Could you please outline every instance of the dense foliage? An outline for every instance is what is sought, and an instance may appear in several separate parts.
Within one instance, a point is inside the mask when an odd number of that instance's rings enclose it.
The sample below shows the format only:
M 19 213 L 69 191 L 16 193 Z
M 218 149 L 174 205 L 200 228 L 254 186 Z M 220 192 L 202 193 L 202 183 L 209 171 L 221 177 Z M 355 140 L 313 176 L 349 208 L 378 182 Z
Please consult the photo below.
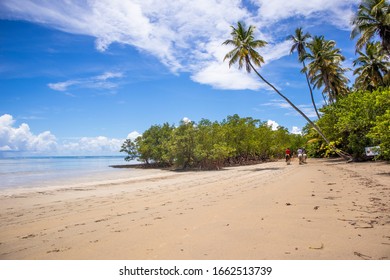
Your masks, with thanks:
M 182 121 L 178 127 L 169 124 L 153 125 L 134 141 L 127 139 L 124 143 L 121 151 L 128 154 L 125 160 L 131 160 L 137 158 L 144 163 L 162 166 L 176 166 L 180 168 L 218 169 L 228 165 L 245 164 L 284 157 L 284 150 L 288 147 L 293 150 L 297 150 L 305 142 L 301 135 L 290 134 L 287 129 L 280 127 L 274 131 L 267 123 L 251 118 L 242 118 L 237 115 L 233 115 L 220 122 L 203 119 L 199 123 Z
M 320 110 L 323 114 L 317 123 L 335 146 L 351 154 L 355 160 L 359 160 L 366 159 L 365 152 L 365 147 L 380 146 L 380 154 L 379 158 L 390 160 L 390 90 L 388 87 L 371 92 L 369 91 L 355 91 L 340 99 L 335 103 L 324 107 Z M 319 157 L 328 156 L 331 152 L 326 144 L 317 136 L 315 132 L 306 127 L 306 137 L 309 141 L 308 147 L 309 155 Z

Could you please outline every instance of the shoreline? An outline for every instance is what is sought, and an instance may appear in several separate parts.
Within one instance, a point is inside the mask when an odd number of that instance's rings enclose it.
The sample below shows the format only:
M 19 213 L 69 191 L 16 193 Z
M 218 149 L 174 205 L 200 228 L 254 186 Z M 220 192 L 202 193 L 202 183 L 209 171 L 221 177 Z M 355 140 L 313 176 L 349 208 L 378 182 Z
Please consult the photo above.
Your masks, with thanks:
M 169 166 L 169 165 L 164 166 L 164 165 L 155 164 L 151 163 L 149 164 L 143 163 L 131 164 L 127 164 L 109 165 L 109 167 L 114 168 L 123 169 L 127 168 L 142 169 L 158 169 L 162 170 L 179 171 L 187 172 L 188 171 L 217 171 L 225 168 L 234 167 L 246 166 L 262 164 L 272 162 L 280 161 L 282 159 L 272 159 L 274 160 L 268 159 L 270 160 L 266 160 L 260 161 L 262 160 L 254 161 L 255 160 L 245 162 L 241 164 L 236 163 L 235 165 L 234 163 L 227 165 L 222 165 L 221 168 L 203 169 L 199 167 L 185 168 L 176 167 L 173 165 Z
M 163 170 L 141 169 L 141 175 L 127 180 L 111 178 L 101 182 L 77 186 L 21 191 L 14 193 L 0 192 L 0 222 L 2 229 L 0 236 L 0 259 L 194 259 L 368 259 L 383 260 L 390 259 L 390 164 L 382 162 L 349 163 L 326 160 L 308 159 L 308 164 L 300 166 L 295 159 L 289 167 L 282 161 L 226 168 L 222 170 L 202 172 L 194 171 L 179 172 Z

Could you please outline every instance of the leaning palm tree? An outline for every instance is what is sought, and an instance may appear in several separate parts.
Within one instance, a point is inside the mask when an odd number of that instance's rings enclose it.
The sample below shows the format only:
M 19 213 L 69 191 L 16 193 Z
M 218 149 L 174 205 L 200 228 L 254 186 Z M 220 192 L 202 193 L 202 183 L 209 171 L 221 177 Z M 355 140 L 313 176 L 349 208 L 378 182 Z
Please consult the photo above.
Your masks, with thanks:
M 308 33 L 303 34 L 302 28 L 297 28 L 295 31 L 295 35 L 291 35 L 287 38 L 292 41 L 293 44 L 291 48 L 290 53 L 291 54 L 296 50 L 298 54 L 298 58 L 301 63 L 302 61 L 303 67 L 303 71 L 305 75 L 308 87 L 309 87 L 310 93 L 311 98 L 313 106 L 317 115 L 318 119 L 320 118 L 314 99 L 312 88 L 309 79 L 306 69 L 305 61 L 305 57 L 307 44 L 307 40 L 311 38 L 311 35 Z
M 382 46 L 389 56 L 390 54 L 390 6 L 388 1 L 384 0 L 362 0 L 361 4 L 359 5 L 357 13 L 353 19 L 352 23 L 354 27 L 351 33 L 351 38 L 353 39 L 359 35 L 360 37 L 356 43 L 356 49 L 359 50 L 365 45 L 369 42 L 373 40 L 375 36 L 379 36 L 382 42 Z
M 227 40 L 222 44 L 226 45 L 230 45 L 235 48 L 226 54 L 224 60 L 229 59 L 229 67 L 237 63 L 240 70 L 244 65 L 246 70 L 249 74 L 253 70 L 261 80 L 269 86 L 304 118 L 317 132 L 332 149 L 341 156 L 347 159 L 351 160 L 351 156 L 335 148 L 325 136 L 319 127 L 312 121 L 295 105 L 274 86 L 263 77 L 256 69 L 254 65 L 261 67 L 261 64 L 264 63 L 264 59 L 255 49 L 263 47 L 268 43 L 262 40 L 255 40 L 254 35 L 255 27 L 251 25 L 247 30 L 241 22 L 238 22 L 237 27 L 231 26 L 232 30 L 231 34 L 233 38 Z
M 303 56 L 311 62 L 307 65 L 309 77 L 315 88 L 323 88 L 323 93 L 326 94 L 330 103 L 334 103 L 339 97 L 347 94 L 348 92 L 347 84 L 349 81 L 344 74 L 349 69 L 341 67 L 341 62 L 345 60 L 345 58 L 341 53 L 340 49 L 336 48 L 336 43 L 332 40 L 325 40 L 323 36 L 315 36 L 312 41 L 308 45 L 310 51 Z

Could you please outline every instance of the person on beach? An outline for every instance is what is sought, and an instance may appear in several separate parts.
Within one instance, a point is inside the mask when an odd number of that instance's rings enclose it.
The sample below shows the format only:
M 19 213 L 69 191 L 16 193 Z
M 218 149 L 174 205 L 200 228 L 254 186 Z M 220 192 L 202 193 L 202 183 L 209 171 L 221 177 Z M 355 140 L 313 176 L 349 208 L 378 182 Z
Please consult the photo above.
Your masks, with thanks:
M 286 162 L 291 158 L 291 152 L 289 148 L 287 148 L 285 152 L 285 156 Z
M 306 163 L 307 155 L 305 148 L 302 148 L 302 155 L 303 163 Z
M 300 147 L 297 151 L 299 162 L 299 164 L 302 164 L 303 162 L 303 149 L 301 148 Z
M 299 164 L 302 164 L 306 163 L 307 156 L 306 151 L 304 148 L 299 148 L 297 152 L 298 154 Z

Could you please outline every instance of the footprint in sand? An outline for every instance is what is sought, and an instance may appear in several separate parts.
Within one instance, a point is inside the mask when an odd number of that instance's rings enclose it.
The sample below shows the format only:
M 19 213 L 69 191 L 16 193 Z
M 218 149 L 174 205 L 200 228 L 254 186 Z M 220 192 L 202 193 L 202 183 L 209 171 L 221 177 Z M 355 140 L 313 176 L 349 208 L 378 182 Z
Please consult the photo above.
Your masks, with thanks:
M 29 234 L 29 235 L 21 237 L 22 239 L 26 239 L 35 237 L 38 235 L 33 234 Z
M 97 220 L 93 221 L 96 223 L 97 223 L 105 221 L 109 220 L 107 219 L 109 218 L 105 218 Z
M 65 247 L 60 249 L 56 248 L 54 249 L 46 252 L 47 254 L 52 253 L 64 252 L 69 250 L 72 248 L 70 247 Z

